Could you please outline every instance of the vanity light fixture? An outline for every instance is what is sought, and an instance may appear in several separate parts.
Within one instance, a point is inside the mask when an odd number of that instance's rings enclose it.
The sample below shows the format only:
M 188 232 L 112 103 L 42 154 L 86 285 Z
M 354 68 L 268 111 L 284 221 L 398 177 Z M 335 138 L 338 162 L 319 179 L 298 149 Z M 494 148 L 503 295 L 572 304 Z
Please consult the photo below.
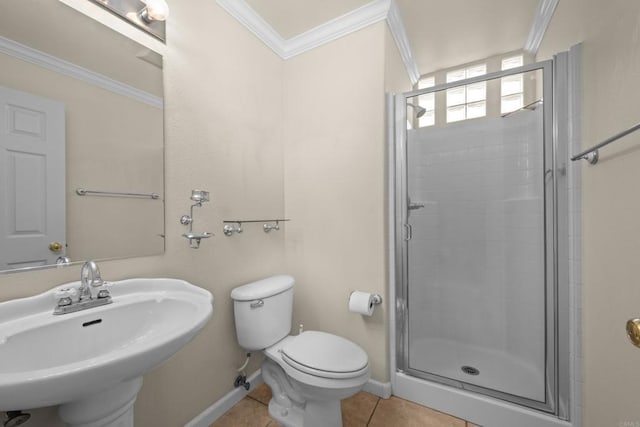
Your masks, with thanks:
M 154 21 L 164 21 L 168 18 L 169 12 L 169 8 L 167 2 L 164 0 L 140 0 L 146 5 L 139 13 L 141 20 L 148 24 Z
M 122 19 L 164 42 L 166 41 L 166 21 L 169 15 L 169 7 L 166 0 L 87 0 L 107 10 Z

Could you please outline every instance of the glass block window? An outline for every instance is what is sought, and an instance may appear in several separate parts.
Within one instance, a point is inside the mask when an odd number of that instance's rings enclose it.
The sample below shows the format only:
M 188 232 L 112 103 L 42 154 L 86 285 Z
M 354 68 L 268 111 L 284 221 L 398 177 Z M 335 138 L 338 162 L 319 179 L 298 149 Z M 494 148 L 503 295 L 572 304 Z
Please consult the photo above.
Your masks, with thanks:
M 524 83 L 522 74 L 508 76 L 501 79 L 501 113 L 504 114 L 517 110 L 523 107 L 524 103 Z M 513 68 L 519 67 L 523 65 L 523 56 L 521 55 L 505 58 L 502 61 L 502 70 L 507 70 Z
M 447 123 L 486 116 L 486 81 L 476 83 L 448 89 L 446 93 L 446 119 Z M 446 73 L 446 82 L 449 83 L 486 74 L 486 64 L 479 64 L 469 67 L 451 71 Z
M 418 126 L 421 127 L 433 126 L 435 123 L 435 93 L 428 93 L 418 97 L 418 105 L 426 110 L 425 114 L 418 119 Z M 422 78 L 418 83 L 418 89 L 423 89 L 435 86 L 435 77 L 431 76 L 431 77 Z

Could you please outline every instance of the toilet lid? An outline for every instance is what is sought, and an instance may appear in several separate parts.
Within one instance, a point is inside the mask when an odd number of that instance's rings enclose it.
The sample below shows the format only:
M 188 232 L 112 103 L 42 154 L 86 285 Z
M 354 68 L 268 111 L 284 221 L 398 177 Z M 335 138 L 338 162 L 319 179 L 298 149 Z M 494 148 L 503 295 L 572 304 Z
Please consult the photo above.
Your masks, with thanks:
M 353 377 L 364 373 L 368 368 L 368 357 L 365 351 L 354 343 L 344 338 L 324 332 L 314 331 L 306 331 L 288 342 L 283 346 L 281 351 L 284 362 L 297 369 L 310 374 L 331 378 Z

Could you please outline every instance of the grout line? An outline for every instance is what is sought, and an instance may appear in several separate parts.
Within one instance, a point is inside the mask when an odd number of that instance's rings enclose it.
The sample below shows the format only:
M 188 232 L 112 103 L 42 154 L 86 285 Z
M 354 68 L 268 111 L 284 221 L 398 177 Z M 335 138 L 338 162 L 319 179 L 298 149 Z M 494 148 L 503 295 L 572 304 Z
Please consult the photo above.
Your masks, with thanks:
M 246 398 L 253 400 L 263 406 L 268 408 L 268 405 L 265 404 L 259 400 L 247 394 L 244 398 L 244 399 L 248 399 Z M 276 421 L 272 419 L 270 415 L 269 416 L 269 421 L 262 427 L 268 427 L 273 423 Z
M 381 398 L 378 397 L 376 403 L 376 404 L 373 409 L 369 418 L 366 425 L 367 425 L 368 427 L 371 422 L 375 412 L 381 399 Z
M 263 405 L 264 406 L 268 406 L 261 401 L 248 394 L 244 397 L 247 398 L 248 398 L 253 400 Z

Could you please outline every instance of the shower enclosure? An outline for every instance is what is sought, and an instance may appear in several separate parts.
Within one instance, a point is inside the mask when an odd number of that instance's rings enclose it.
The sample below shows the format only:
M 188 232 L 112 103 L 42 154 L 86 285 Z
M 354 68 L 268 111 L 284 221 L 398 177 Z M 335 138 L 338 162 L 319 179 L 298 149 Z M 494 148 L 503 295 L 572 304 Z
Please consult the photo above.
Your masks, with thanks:
M 558 257 L 564 246 L 557 237 L 563 233 L 563 196 L 560 189 L 566 171 L 558 160 L 567 154 L 555 142 L 559 131 L 557 113 L 565 107 L 553 101 L 555 89 L 563 84 L 552 60 L 395 95 L 392 115 L 395 119 L 394 145 L 395 195 L 392 208 L 395 218 L 395 356 L 397 372 L 443 386 L 567 418 L 568 362 L 567 324 L 559 307 L 567 302 L 567 291 L 558 282 L 564 271 Z

